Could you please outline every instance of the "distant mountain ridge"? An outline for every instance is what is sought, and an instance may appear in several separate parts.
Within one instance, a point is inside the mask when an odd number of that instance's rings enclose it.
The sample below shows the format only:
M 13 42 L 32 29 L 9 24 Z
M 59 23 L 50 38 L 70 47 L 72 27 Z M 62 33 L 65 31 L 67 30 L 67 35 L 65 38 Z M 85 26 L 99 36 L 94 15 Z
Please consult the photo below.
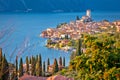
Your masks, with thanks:
M 112 11 L 120 11 L 120 10 L 119 6 L 120 2 L 119 0 L 98 0 L 100 1 L 96 0 L 30 0 L 32 1 L 28 0 L 11 0 L 13 1 L 9 0 L 0 0 L 0 11 L 26 11 L 41 12 L 74 12 L 85 11 L 87 9 L 99 10 Z

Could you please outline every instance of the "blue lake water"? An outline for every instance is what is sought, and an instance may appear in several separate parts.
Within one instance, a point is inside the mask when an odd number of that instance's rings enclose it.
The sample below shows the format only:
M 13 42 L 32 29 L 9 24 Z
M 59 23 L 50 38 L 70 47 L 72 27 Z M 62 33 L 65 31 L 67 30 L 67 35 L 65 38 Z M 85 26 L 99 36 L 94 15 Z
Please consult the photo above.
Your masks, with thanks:
M 61 50 L 50 49 L 46 48 L 45 45 L 46 39 L 39 37 L 39 34 L 44 30 L 48 28 L 55 28 L 57 24 L 64 22 L 68 22 L 73 21 L 76 19 L 76 15 L 77 16 L 81 17 L 86 14 L 84 13 L 0 13 L 0 31 L 5 28 L 11 27 L 12 26 L 14 30 L 12 34 L 5 34 L 9 36 L 6 36 L 2 38 L 4 39 L 0 39 L 0 47 L 4 48 L 3 49 L 3 53 L 5 53 L 7 58 L 10 62 L 14 63 L 15 59 L 15 56 L 18 55 L 18 56 L 23 58 L 24 62 L 26 56 L 30 56 L 40 54 L 42 55 L 42 60 L 46 62 L 49 57 L 52 65 L 54 58 L 58 58 L 57 59 L 61 56 L 66 58 L 66 65 L 68 65 L 69 64 L 70 54 L 69 52 L 59 51 Z M 93 11 L 92 16 L 95 21 L 99 21 L 105 19 L 110 20 L 108 21 L 120 20 L 120 12 L 94 12 Z M 2 45 L 2 41 L 4 42 Z

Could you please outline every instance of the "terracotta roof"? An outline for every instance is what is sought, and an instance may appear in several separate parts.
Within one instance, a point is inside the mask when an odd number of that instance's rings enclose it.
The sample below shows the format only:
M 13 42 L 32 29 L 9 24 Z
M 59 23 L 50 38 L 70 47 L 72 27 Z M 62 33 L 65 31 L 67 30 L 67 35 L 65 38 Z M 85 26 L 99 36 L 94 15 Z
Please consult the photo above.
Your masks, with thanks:
M 18 80 L 47 80 L 47 77 L 42 77 L 32 76 L 25 74 L 23 75 L 25 76 L 20 77 L 20 79 Z
M 54 75 L 56 76 L 52 76 L 47 79 L 48 80 L 73 80 L 75 79 L 64 77 L 66 76 L 58 75 Z
M 40 77 L 32 76 L 25 74 L 23 75 L 25 76 L 20 77 L 20 79 L 18 80 L 75 80 L 72 78 L 68 78 L 64 76 L 60 75 L 57 75 L 49 77 L 50 78 L 44 77 Z

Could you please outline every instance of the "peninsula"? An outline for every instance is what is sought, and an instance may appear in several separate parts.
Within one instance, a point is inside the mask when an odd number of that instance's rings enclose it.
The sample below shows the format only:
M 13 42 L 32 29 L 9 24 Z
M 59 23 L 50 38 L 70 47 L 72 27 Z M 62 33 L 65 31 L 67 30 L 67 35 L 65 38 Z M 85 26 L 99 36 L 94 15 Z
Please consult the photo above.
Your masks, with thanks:
M 111 33 L 120 32 L 120 21 L 116 21 L 110 22 L 107 20 L 103 20 L 98 22 L 94 21 L 93 20 L 91 16 L 91 10 L 88 10 L 87 9 L 86 14 L 84 17 L 83 15 L 81 19 L 80 20 L 78 16 L 77 15 L 76 21 L 72 21 L 69 23 L 62 23 L 57 26 L 57 28 L 49 28 L 41 33 L 40 36 L 44 38 L 48 38 L 46 46 L 50 48 L 60 49 L 65 50 L 75 50 L 74 45 L 75 47 L 75 41 L 80 38 L 81 38 L 83 34 L 91 34 L 91 35 L 95 34 L 99 34 L 104 32 L 109 33 Z

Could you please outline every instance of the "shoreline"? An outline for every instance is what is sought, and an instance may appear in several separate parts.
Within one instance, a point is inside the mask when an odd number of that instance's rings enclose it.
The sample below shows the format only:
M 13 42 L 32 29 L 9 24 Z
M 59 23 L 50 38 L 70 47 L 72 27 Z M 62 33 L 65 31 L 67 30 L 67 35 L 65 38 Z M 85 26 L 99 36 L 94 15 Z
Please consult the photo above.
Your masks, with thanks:
M 52 49 L 62 51 L 69 53 L 67 52 L 72 52 L 74 50 L 64 49 L 58 48 L 54 46 L 49 45 L 45 45 L 45 47 L 49 48 L 47 49 Z

